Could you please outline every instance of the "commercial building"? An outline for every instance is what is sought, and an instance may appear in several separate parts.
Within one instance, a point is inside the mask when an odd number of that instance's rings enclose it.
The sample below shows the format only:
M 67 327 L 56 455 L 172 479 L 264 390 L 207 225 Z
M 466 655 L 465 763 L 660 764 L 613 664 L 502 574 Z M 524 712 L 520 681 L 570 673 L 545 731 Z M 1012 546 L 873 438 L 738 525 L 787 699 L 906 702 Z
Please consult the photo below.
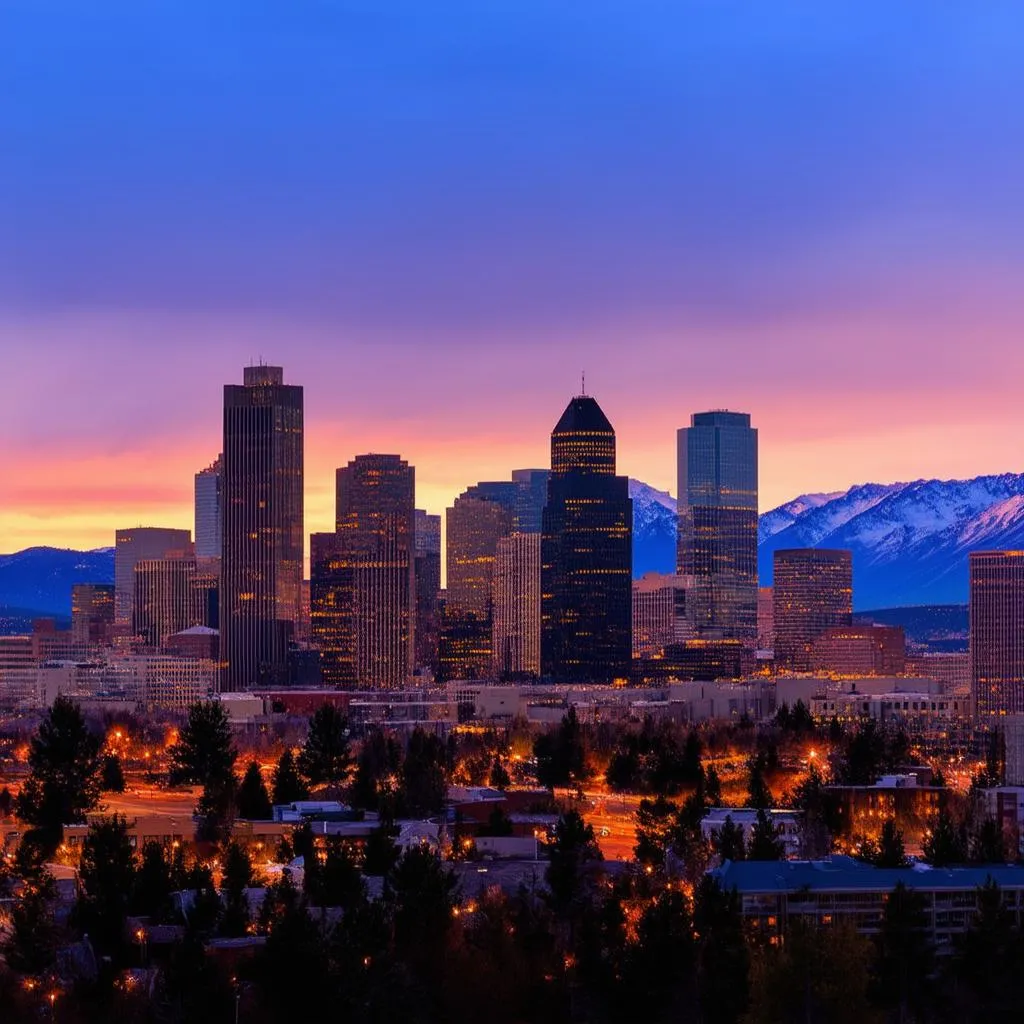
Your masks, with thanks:
M 909 655 L 906 659 L 904 672 L 907 676 L 929 678 L 941 681 L 945 692 L 950 694 L 969 695 L 971 688 L 970 654 L 966 652 L 947 652 Z
M 135 582 L 132 622 L 132 632 L 141 638 L 144 645 L 153 648 L 160 648 L 171 635 L 193 626 L 204 625 L 208 619 L 204 590 L 196 585 L 197 565 L 193 557 L 140 560 L 134 568 Z
M 852 620 L 852 558 L 850 550 L 808 549 L 776 550 L 774 557 L 773 610 L 775 639 L 774 646 L 776 666 L 797 671 L 810 671 L 813 665 L 812 646 L 817 638 L 832 627 L 850 627 Z
M 492 646 L 494 661 L 494 673 L 498 678 L 509 679 L 541 675 L 541 535 L 537 533 L 517 533 L 499 538 L 496 549 L 493 588 Z
M 770 652 L 774 646 L 773 587 L 759 587 L 757 601 L 757 615 L 758 647 Z
M 979 723 L 994 723 L 1003 716 L 1024 713 L 1024 551 L 971 552 L 969 557 L 970 577 L 970 595 L 969 616 L 972 693 Z
M 213 463 L 195 475 L 194 482 L 194 522 L 195 552 L 197 559 L 220 559 L 222 548 L 222 487 L 223 457 L 219 455 Z
M 628 679 L 630 673 L 632 613 L 632 506 L 626 477 L 616 475 L 615 431 L 595 399 L 581 394 L 570 401 L 551 435 L 551 472 L 543 518 L 542 561 L 542 675 L 557 682 L 598 682 Z
M 37 661 L 33 649 L 32 637 L 28 636 L 0 636 L 0 709 L 9 710 L 35 705 Z
M 288 678 L 288 650 L 299 615 L 304 553 L 303 518 L 303 387 L 285 384 L 282 367 L 262 366 L 245 367 L 242 385 L 224 386 L 224 407 L 222 564 L 219 619 L 221 632 L 222 690 L 233 691 L 283 683 Z
M 415 513 L 415 594 L 414 673 L 432 677 L 438 673 L 438 651 L 440 628 L 441 552 L 441 517 L 416 508 Z
M 757 605 L 758 453 L 757 430 L 751 427 L 749 414 L 725 411 L 714 411 L 692 414 L 690 426 L 677 431 L 678 528 L 677 573 L 693 580 L 688 602 L 698 637 L 710 639 L 737 639 L 753 648 L 757 641 Z
M 816 928 L 848 922 L 862 935 L 873 937 L 882 931 L 886 901 L 899 883 L 924 898 L 923 919 L 929 940 L 941 955 L 953 951 L 955 939 L 969 929 L 977 917 L 981 889 L 991 879 L 1001 890 L 1003 905 L 1014 928 L 1024 923 L 1024 869 L 1015 866 L 989 865 L 921 870 L 917 868 L 877 868 L 845 856 L 833 856 L 821 861 L 753 861 L 727 862 L 712 873 L 724 890 L 737 890 L 745 925 L 768 942 L 780 940 L 790 922 L 801 919 Z
M 847 676 L 901 675 L 906 669 L 906 645 L 903 627 L 875 625 L 854 625 L 848 626 L 835 626 L 827 629 L 811 642 L 810 671 Z
M 632 582 L 632 647 L 634 659 L 652 658 L 660 656 L 668 646 L 688 639 L 692 634 L 687 617 L 687 580 L 677 575 L 652 573 Z
M 101 646 L 108 646 L 113 642 L 115 618 L 115 588 L 113 584 L 86 583 L 72 584 L 72 639 L 77 644 Z
M 135 589 L 134 569 L 138 561 L 167 558 L 176 553 L 183 553 L 191 550 L 191 533 L 187 530 L 152 527 L 137 527 L 129 529 L 122 529 L 115 532 L 114 570 L 115 576 L 115 623 L 126 632 L 131 629 Z

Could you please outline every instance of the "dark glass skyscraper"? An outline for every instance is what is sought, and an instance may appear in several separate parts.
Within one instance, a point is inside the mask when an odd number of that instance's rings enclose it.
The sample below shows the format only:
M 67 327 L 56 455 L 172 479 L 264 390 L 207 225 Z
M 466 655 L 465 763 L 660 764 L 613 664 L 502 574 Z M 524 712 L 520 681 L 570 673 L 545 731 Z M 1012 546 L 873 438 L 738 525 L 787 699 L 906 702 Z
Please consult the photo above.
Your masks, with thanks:
M 256 366 L 245 368 L 243 385 L 225 385 L 224 406 L 222 569 L 220 607 L 222 690 L 233 691 L 264 685 L 283 685 L 288 679 L 288 645 L 299 617 L 303 562 L 303 387 L 284 384 L 281 367 Z
M 990 727 L 1007 716 L 1024 714 L 1024 551 L 986 551 L 970 553 L 970 594 L 969 617 L 972 696 L 978 721 Z
M 572 399 L 551 435 L 551 472 L 542 520 L 541 585 L 542 623 L 541 652 L 542 675 L 558 682 L 604 682 L 628 678 L 631 665 L 631 616 L 632 506 L 626 477 L 616 476 L 616 451 L 614 430 L 594 398 L 583 394 Z
M 689 578 L 687 585 L 688 613 L 699 637 L 707 639 L 738 639 L 753 648 L 757 639 L 757 589 L 758 463 L 757 429 L 751 428 L 749 414 L 719 411 L 692 414 L 690 426 L 677 431 L 678 520 L 677 574 Z

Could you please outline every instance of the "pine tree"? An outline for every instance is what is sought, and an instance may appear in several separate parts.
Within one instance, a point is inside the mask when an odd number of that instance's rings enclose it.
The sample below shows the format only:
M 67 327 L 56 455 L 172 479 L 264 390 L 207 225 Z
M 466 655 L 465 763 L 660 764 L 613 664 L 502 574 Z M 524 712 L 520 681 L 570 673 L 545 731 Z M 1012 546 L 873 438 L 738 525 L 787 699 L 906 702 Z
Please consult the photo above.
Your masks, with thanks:
M 964 864 L 967 860 L 967 844 L 963 829 L 957 827 L 946 809 L 942 807 L 931 830 L 922 847 L 925 860 L 934 867 L 942 867 L 953 864 Z
M 784 848 L 766 811 L 762 808 L 758 810 L 755 824 L 751 831 L 750 841 L 747 852 L 747 859 L 757 861 L 777 861 L 784 858 Z
M 273 790 L 273 805 L 286 805 L 309 799 L 309 788 L 299 774 L 292 751 L 286 749 L 281 756 L 274 770 L 272 778 Z
M 120 758 L 116 754 L 108 753 L 102 758 L 101 777 L 101 788 L 103 792 L 123 793 L 125 789 L 125 780 Z
M 80 893 L 73 917 L 78 927 L 89 934 L 94 946 L 105 953 L 116 954 L 122 947 L 125 921 L 136 886 L 137 870 L 135 856 L 124 816 L 116 815 L 93 823 L 83 842 L 78 873 Z
M 242 819 L 263 821 L 271 819 L 273 813 L 270 798 L 260 770 L 259 764 L 254 760 L 249 763 L 238 790 L 237 799 L 238 814 Z
M 883 824 L 880 834 L 878 848 L 873 858 L 874 866 L 881 868 L 901 868 L 907 866 L 903 833 L 896 825 L 895 818 L 889 818 Z
M 225 779 L 232 774 L 237 754 L 233 745 L 229 720 L 222 704 L 216 700 L 193 704 L 189 709 L 187 722 L 180 732 L 178 741 L 169 751 L 171 764 L 170 779 L 172 784 L 223 785 Z
M 746 845 L 744 839 L 744 831 L 742 827 L 734 823 L 731 816 L 727 816 L 722 828 L 713 835 L 713 845 L 721 861 L 740 861 L 746 858 Z
M 325 703 L 315 712 L 310 721 L 307 737 L 298 759 L 298 770 L 312 788 L 319 786 L 339 786 L 347 783 L 353 764 L 350 749 L 348 719 L 332 704 Z
M 255 884 L 255 876 L 251 859 L 247 851 L 236 842 L 230 842 L 225 853 L 221 892 L 223 905 L 223 913 L 220 920 L 220 930 L 223 935 L 230 937 L 243 936 L 246 932 L 251 919 L 245 890 Z

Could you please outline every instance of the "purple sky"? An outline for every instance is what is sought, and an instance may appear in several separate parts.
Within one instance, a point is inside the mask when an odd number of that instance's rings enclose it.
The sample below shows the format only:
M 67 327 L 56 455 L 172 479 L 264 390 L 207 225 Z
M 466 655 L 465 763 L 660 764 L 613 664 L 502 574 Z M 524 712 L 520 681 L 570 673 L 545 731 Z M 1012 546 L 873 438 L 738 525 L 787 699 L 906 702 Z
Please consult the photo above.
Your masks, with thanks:
M 566 2 L 265 2 L 8 0 L 0 16 L 0 283 L 0 551 L 36 543 L 109 544 L 115 527 L 138 522 L 190 525 L 191 475 L 219 451 L 220 388 L 256 357 L 281 364 L 306 390 L 309 530 L 330 525 L 333 469 L 361 450 L 398 451 L 417 465 L 420 503 L 438 512 L 468 483 L 547 461 L 547 436 L 583 370 L 618 431 L 621 469 L 674 492 L 674 432 L 695 409 L 724 406 L 751 411 L 761 431 L 762 505 L 857 482 L 1021 470 L 1024 297 L 1024 12 L 1018 3 Z

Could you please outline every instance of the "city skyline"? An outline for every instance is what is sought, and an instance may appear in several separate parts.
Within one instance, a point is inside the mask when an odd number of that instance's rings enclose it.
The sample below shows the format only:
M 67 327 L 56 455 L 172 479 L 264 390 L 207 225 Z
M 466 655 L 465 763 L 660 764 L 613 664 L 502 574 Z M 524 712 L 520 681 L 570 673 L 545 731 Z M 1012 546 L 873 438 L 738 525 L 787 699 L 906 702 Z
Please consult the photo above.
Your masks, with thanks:
M 382 25 L 337 10 L 265 12 L 242 25 L 221 25 L 193 1 L 145 13 L 119 1 L 94 11 L 59 0 L 52 5 L 9 4 L 0 23 L 0 58 L 15 98 L 0 114 L 0 128 L 20 143 L 0 167 L 0 348 L 10 353 L 0 385 L 0 534 L 8 551 L 35 544 L 95 548 L 125 524 L 187 525 L 192 475 L 217 457 L 219 386 L 248 361 L 283 362 L 307 390 L 307 533 L 330 528 L 333 468 L 362 451 L 399 451 L 419 468 L 420 506 L 439 513 L 470 483 L 543 462 L 548 413 L 574 391 L 581 370 L 618 427 L 621 467 L 632 476 L 673 491 L 673 436 L 692 410 L 724 407 L 748 411 L 761 430 L 761 506 L 858 482 L 960 477 L 1017 469 L 1021 455 L 1014 381 L 1024 368 L 1019 202 L 1021 64 L 1013 50 L 1017 17 L 1012 5 L 911 5 L 897 14 L 872 2 L 842 13 L 787 2 L 747 11 L 611 4 L 586 14 L 522 6 L 474 13 L 449 0 L 426 12 L 400 2 Z

